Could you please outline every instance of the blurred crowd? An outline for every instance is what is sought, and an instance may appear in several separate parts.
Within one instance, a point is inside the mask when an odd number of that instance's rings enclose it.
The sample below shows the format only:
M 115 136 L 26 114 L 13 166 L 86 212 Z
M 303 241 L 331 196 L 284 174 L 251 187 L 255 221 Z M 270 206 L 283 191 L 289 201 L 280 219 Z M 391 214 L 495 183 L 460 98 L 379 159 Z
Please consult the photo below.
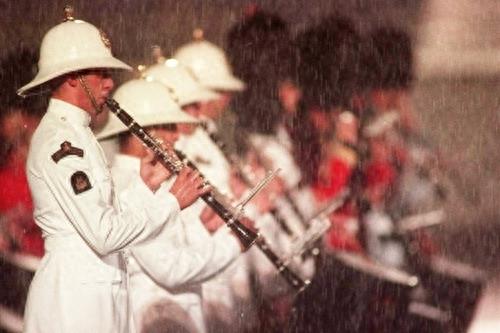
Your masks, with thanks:
M 34 222 L 32 217 L 33 205 L 26 177 L 25 166 L 31 136 L 36 128 L 45 107 L 43 103 L 37 98 L 21 99 L 15 93 L 16 85 L 28 79 L 33 72 L 28 69 L 34 67 L 36 63 L 36 52 L 24 49 L 11 53 L 1 60 L 0 84 L 2 88 L 0 122 L 0 178 L 1 182 L 0 209 L 0 248 L 4 251 L 15 251 L 40 257 L 44 254 L 41 232 Z
M 258 183 L 273 171 L 279 170 L 276 175 L 245 207 L 245 213 L 284 261 L 309 285 L 298 297 L 256 247 L 246 252 L 215 278 L 203 283 L 203 330 L 180 308 L 170 306 L 166 315 L 158 302 L 142 315 L 143 332 L 284 332 L 406 332 L 423 332 L 416 322 L 410 327 L 397 321 L 409 313 L 438 324 L 428 332 L 454 332 L 465 331 L 481 287 L 476 288 L 465 306 L 455 313 L 450 300 L 443 308 L 434 294 L 430 276 L 441 250 L 432 237 L 432 228 L 444 220 L 443 206 L 450 190 L 444 185 L 442 159 L 435 147 L 426 140 L 412 106 L 411 91 L 413 82 L 412 41 L 405 31 L 387 27 L 361 35 L 347 17 L 330 16 L 294 35 L 280 15 L 249 7 L 245 17 L 228 31 L 226 45 L 216 47 L 200 29 L 194 32 L 194 40 L 182 46 L 168 60 L 158 45 L 153 49 L 154 64 L 133 75 L 161 82 L 164 78 L 180 100 L 184 100 L 182 84 L 192 80 L 208 91 L 183 102 L 182 110 L 201 121 L 203 125 L 179 124 L 175 147 L 184 152 L 212 184 L 236 204 L 242 201 Z M 33 220 L 33 204 L 27 181 L 25 166 L 31 138 L 46 107 L 43 96 L 16 97 L 15 90 L 32 78 L 38 53 L 22 48 L 1 59 L 0 70 L 0 248 L 6 258 L 13 253 L 42 258 L 44 254 L 44 236 Z M 95 128 L 110 162 L 127 139 L 122 135 L 109 141 L 105 118 Z M 178 61 L 189 75 L 176 82 L 175 74 L 164 74 L 159 67 L 176 67 Z M 201 217 L 207 230 L 214 235 L 222 222 Z M 447 326 L 453 316 L 460 318 Z M 10 282 L 2 281 L 2 289 Z M 454 302 L 467 302 L 453 298 Z

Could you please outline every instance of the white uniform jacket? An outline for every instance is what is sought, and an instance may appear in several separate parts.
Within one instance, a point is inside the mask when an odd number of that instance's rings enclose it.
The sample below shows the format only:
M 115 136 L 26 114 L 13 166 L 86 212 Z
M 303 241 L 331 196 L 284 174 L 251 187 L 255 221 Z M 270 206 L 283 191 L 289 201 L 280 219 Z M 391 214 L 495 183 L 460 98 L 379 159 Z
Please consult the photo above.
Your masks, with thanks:
M 204 129 L 198 126 L 192 135 L 188 136 L 182 135 L 175 145 L 175 147 L 183 152 L 196 166 L 211 184 L 224 194 L 230 194 L 231 192 L 229 187 L 230 175 L 230 166 L 225 157 L 216 144 L 212 140 Z
M 290 140 L 284 128 L 279 126 L 276 135 L 268 135 L 253 133 L 250 136 L 250 141 L 252 145 L 264 160 L 268 162 L 267 167 L 272 170 L 281 169 L 280 175 L 284 181 L 290 195 L 295 202 L 303 216 L 310 217 L 314 215 L 317 209 L 317 204 L 312 194 L 311 190 L 307 187 L 300 187 L 299 184 L 302 177 L 301 172 L 293 156 L 291 144 Z
M 308 223 L 307 218 L 314 215 L 316 211 L 317 205 L 312 193 L 308 187 L 299 187 L 301 177 L 301 172 L 297 165 L 293 156 L 291 139 L 283 126 L 279 126 L 275 135 L 268 135 L 253 133 L 250 136 L 250 141 L 263 160 L 267 163 L 266 167 L 275 170 L 279 168 L 281 169 L 280 175 L 283 179 L 292 203 L 283 197 L 277 198 L 275 202 L 279 215 L 292 233 L 292 235 L 288 235 L 277 226 L 277 222 L 269 219 L 264 219 L 259 221 L 259 229 L 264 236 L 274 240 L 273 248 L 282 255 L 289 254 L 293 241 L 304 233 Z M 313 273 L 313 261 L 309 260 L 303 261 L 299 258 L 294 258 L 293 269 L 298 270 L 305 276 L 311 276 Z M 259 268 L 259 266 L 267 266 L 263 263 L 259 264 L 262 260 L 256 259 L 257 271 L 266 271 Z M 261 277 L 267 278 L 266 274 L 260 273 Z M 298 214 L 292 204 L 294 204 L 299 212 Z M 263 283 L 264 286 L 269 286 L 269 283 Z
M 203 300 L 206 309 L 212 309 L 204 312 L 210 316 L 216 316 L 225 321 L 237 320 L 237 314 L 233 311 L 235 303 L 235 296 L 249 298 L 249 285 L 246 255 L 242 255 L 224 273 L 219 275 L 215 278 L 203 284 Z M 232 192 L 230 188 L 230 166 L 224 155 L 208 134 L 203 128 L 198 127 L 192 135 L 188 136 L 182 136 L 176 143 L 175 147 L 185 153 L 188 158 L 193 162 L 210 183 L 214 186 L 222 193 L 232 196 Z M 205 205 L 197 203 L 182 212 L 191 216 L 198 216 Z M 213 122 L 208 121 L 208 125 L 214 125 Z M 242 292 L 242 296 L 237 294 Z
M 34 219 L 43 231 L 46 252 L 32 282 L 28 296 L 25 314 L 25 332 L 49 333 L 70 332 L 129 332 L 125 273 L 118 254 L 106 256 L 136 242 L 158 233 L 165 222 L 179 211 L 178 204 L 174 196 L 164 192 L 152 193 L 139 177 L 133 180 L 119 197 L 115 197 L 109 170 L 102 151 L 89 127 L 90 117 L 86 112 L 72 105 L 56 99 L 51 99 L 47 112 L 33 136 L 27 163 L 28 179 L 34 202 Z
M 160 319 L 165 314 L 150 310 L 157 307 L 160 303 L 166 304 L 166 316 L 170 316 L 171 320 L 182 320 L 182 318 L 172 318 L 176 315 L 168 312 L 168 303 L 175 304 L 187 314 L 187 319 L 191 320 L 197 332 L 206 332 L 201 307 L 201 283 L 213 277 L 224 269 L 237 258 L 241 251 L 238 242 L 227 227 L 223 227 L 212 236 L 208 232 L 199 219 L 184 220 L 182 214 L 173 222 L 169 222 L 157 236 L 132 248 L 131 252 L 133 256 L 129 258 L 130 286 L 131 301 L 138 332 L 149 322 Z M 118 154 L 115 158 L 112 170 L 113 177 L 118 191 L 131 181 L 139 177 L 140 160 L 134 157 Z M 168 191 L 174 179 L 170 179 L 157 191 Z

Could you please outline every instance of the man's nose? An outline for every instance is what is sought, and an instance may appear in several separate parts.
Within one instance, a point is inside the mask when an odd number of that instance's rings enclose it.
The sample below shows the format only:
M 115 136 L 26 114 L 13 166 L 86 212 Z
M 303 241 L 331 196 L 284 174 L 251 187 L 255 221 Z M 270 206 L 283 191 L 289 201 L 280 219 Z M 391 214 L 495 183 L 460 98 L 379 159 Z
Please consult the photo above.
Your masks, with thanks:
M 172 140 L 174 144 L 180 137 L 180 133 L 178 130 L 173 133 L 172 134 Z

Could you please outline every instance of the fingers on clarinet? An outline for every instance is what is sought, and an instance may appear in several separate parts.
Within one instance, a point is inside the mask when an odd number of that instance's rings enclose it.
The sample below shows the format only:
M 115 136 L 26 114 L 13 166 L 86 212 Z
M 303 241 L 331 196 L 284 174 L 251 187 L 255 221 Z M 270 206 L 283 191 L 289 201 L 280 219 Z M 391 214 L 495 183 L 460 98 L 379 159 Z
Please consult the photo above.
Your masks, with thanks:
M 191 179 L 194 184 L 198 184 L 200 187 L 204 182 L 204 178 L 203 178 L 198 174 L 194 176 Z
M 213 188 L 209 185 L 205 185 L 205 186 L 200 187 L 198 192 L 200 196 L 201 195 L 205 194 L 211 191 L 212 189 Z
M 200 176 L 198 171 L 193 171 L 189 176 L 189 182 L 190 180 L 193 184 L 197 184 L 203 182 L 203 180 Z
M 179 174 L 179 178 L 180 177 L 186 178 L 189 175 L 190 171 L 191 170 L 187 167 L 183 167 L 185 168 L 182 168 Z
M 196 180 L 192 180 L 194 181 L 191 181 L 189 185 L 190 185 L 191 188 L 197 189 L 201 187 L 202 187 L 202 183 Z

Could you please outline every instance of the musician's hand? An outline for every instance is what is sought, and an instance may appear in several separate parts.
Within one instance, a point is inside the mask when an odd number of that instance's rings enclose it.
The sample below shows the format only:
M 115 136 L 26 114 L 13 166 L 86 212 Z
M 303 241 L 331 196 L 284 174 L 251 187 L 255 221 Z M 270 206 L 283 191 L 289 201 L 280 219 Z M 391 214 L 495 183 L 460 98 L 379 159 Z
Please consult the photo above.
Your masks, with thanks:
M 145 184 L 154 192 L 160 187 L 160 185 L 172 175 L 164 166 L 157 162 L 154 153 L 147 149 L 146 156 L 141 159 L 140 175 Z
M 217 215 L 213 209 L 208 206 L 206 206 L 203 210 L 200 216 L 200 219 L 205 227 L 210 233 L 214 233 L 216 231 L 223 225 L 224 225 L 224 221 Z
M 188 167 L 182 169 L 171 188 L 170 191 L 176 198 L 178 202 L 181 209 L 183 209 L 189 206 L 193 203 L 202 195 L 210 191 L 212 189 L 208 186 L 204 186 L 204 181 L 199 172 L 195 171 Z

